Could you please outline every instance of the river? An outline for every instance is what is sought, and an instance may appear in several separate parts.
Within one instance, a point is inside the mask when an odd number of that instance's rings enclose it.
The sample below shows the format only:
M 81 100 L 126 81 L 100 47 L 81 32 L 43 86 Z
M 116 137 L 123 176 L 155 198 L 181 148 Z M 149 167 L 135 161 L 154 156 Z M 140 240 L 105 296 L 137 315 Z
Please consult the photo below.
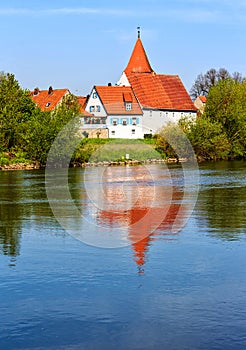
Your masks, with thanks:
M 179 164 L 124 167 L 94 167 L 69 169 L 67 185 L 71 198 L 65 198 L 63 188 L 57 173 L 55 189 L 62 195 L 59 201 L 47 189 L 47 179 L 43 170 L 0 172 L 0 316 L 0 349 L 7 350 L 51 349 L 140 350 L 201 350 L 242 350 L 246 349 L 246 181 L 245 177 L 246 163 L 239 161 L 204 163 L 197 169 L 183 169 Z M 184 175 L 189 182 L 185 189 Z

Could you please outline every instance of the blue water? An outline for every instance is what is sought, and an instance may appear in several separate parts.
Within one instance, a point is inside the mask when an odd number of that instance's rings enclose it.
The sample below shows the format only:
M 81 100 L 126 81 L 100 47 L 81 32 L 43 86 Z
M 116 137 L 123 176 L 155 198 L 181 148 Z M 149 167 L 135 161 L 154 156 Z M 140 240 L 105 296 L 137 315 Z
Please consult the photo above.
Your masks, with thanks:
M 0 349 L 97 349 L 140 349 L 153 350 L 166 349 L 170 350 L 197 349 L 246 349 L 246 203 L 245 162 L 223 162 L 201 165 L 199 196 L 194 210 L 187 224 L 178 232 L 170 232 L 171 213 L 162 225 L 143 240 L 120 248 L 106 249 L 88 245 L 70 236 L 57 222 L 49 206 L 45 190 L 44 171 L 17 172 L 0 172 L 1 195 L 0 200 L 0 316 Z M 70 174 L 70 187 L 77 204 L 89 215 L 88 202 L 80 185 L 84 169 L 71 169 Z M 174 207 L 182 201 L 182 182 L 177 181 L 173 199 Z M 114 225 L 105 213 L 95 219 L 114 229 Z M 181 177 L 180 167 L 174 164 L 170 169 L 173 179 Z M 163 167 L 156 164 L 156 172 L 162 174 Z

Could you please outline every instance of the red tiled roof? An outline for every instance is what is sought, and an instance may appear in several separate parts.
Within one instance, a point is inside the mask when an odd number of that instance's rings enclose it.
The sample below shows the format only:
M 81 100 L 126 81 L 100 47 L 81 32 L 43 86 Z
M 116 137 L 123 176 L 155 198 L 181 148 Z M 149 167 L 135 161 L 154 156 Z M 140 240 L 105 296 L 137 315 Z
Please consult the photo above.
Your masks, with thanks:
M 49 95 L 49 90 L 39 90 L 35 91 L 36 89 L 34 91 L 30 92 L 32 99 L 40 108 L 40 109 L 44 111 L 48 111 L 52 110 L 60 103 L 62 99 L 69 91 L 68 89 L 52 89 L 50 94 Z
M 127 66 L 125 70 L 125 73 L 149 73 L 153 72 L 153 70 L 150 65 L 149 61 L 143 46 L 140 38 L 138 38 L 136 43 L 129 61 Z
M 147 108 L 172 110 L 197 111 L 183 84 L 178 75 L 163 75 L 152 73 L 133 73 L 129 74 L 125 71 L 130 84 L 134 91 L 139 101 L 143 107 Z
M 97 86 L 95 87 L 107 113 L 107 114 L 111 115 L 115 114 L 116 115 L 142 115 L 142 111 L 138 102 L 131 87 L 119 86 Z M 125 102 L 132 102 L 132 110 L 126 110 Z M 128 98 L 126 99 L 130 101 L 125 101 L 124 98 Z
M 204 103 L 206 103 L 207 99 L 206 96 L 199 96 L 199 99 Z
M 77 99 L 80 106 L 80 113 L 84 115 L 85 116 L 92 116 L 92 114 L 91 114 L 85 110 L 87 99 L 87 97 L 81 96 L 77 96 Z

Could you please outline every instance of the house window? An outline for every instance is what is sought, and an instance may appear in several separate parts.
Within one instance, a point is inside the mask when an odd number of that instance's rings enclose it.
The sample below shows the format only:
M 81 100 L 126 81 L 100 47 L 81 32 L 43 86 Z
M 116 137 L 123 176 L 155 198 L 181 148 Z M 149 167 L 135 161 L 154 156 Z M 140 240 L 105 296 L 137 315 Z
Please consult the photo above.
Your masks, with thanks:
M 113 119 L 112 123 L 115 127 L 117 124 L 117 119 Z
M 97 93 L 95 92 L 94 91 L 92 96 L 95 100 L 97 97 Z
M 173 119 L 175 117 L 175 113 L 173 113 Z
M 152 117 L 152 110 L 149 111 L 149 116 Z
M 162 117 L 162 112 L 160 112 L 160 117 Z
M 100 106 L 96 106 L 96 111 L 99 112 L 100 112 L 101 108 L 100 110 Z
M 137 123 L 137 122 L 136 118 L 132 118 L 132 125 L 136 125 Z
M 113 129 L 111 132 L 111 135 L 115 136 L 113 135 L 115 135 L 115 131 Z
M 90 112 L 95 112 L 95 106 L 90 106 Z
M 129 110 L 127 111 L 132 110 L 132 103 L 130 102 L 126 102 L 125 105 L 126 110 Z
M 51 102 L 47 102 L 45 106 L 47 109 L 51 104 Z
M 135 129 L 132 129 L 132 135 L 135 135 Z
M 181 117 L 183 117 L 183 113 L 181 113 Z
M 168 119 L 168 112 L 166 112 L 166 116 Z
M 127 119 L 123 119 L 122 121 L 122 125 L 125 125 L 123 126 L 127 125 Z

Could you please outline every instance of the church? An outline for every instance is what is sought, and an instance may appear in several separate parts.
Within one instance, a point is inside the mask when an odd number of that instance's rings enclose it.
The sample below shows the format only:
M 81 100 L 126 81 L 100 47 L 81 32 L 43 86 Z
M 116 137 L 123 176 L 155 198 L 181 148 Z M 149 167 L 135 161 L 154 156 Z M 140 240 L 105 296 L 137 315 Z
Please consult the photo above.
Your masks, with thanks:
M 155 134 L 161 127 L 169 122 L 177 122 L 184 116 L 195 118 L 197 114 L 197 110 L 178 75 L 170 75 L 158 74 L 152 69 L 140 37 L 140 30 L 138 27 L 138 36 L 132 53 L 128 63 L 119 80 L 115 86 L 94 86 L 85 106 L 85 111 L 91 114 L 91 118 L 100 120 L 101 126 L 94 124 L 94 128 L 100 128 L 104 123 L 104 128 L 108 129 L 108 138 L 144 138 L 145 135 Z

